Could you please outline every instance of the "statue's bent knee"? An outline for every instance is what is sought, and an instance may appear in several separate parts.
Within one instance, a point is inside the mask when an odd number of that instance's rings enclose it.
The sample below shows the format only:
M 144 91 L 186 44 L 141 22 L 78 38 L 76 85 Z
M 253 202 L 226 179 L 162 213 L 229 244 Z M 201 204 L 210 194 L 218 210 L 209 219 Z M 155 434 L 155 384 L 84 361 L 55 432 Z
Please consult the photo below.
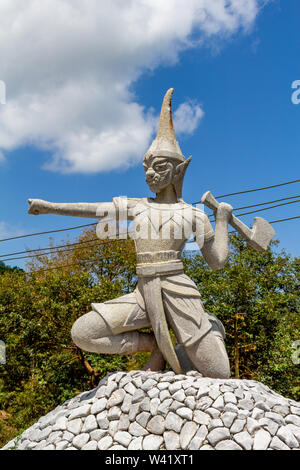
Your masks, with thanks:
M 82 349 L 87 349 L 92 341 L 99 338 L 110 335 L 105 324 L 101 317 L 96 312 L 92 311 L 78 318 L 74 323 L 71 330 L 71 336 L 73 341 L 76 345 Z
M 84 344 L 85 335 L 81 319 L 82 317 L 75 321 L 71 329 L 71 335 L 72 339 L 76 346 L 77 346 L 80 348 L 84 349 Z

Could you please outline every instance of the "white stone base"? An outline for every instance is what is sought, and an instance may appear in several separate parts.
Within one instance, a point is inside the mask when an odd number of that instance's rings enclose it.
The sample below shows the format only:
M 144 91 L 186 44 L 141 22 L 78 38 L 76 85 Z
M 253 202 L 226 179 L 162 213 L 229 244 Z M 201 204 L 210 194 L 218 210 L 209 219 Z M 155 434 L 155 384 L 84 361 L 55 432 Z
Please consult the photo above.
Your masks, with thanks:
M 115 450 L 119 449 L 142 450 L 213 450 L 265 450 L 270 449 L 287 450 L 300 448 L 300 404 L 277 394 L 261 383 L 249 380 L 203 378 L 196 372 L 190 372 L 185 375 L 176 375 L 172 372 L 159 373 L 139 371 L 114 373 L 104 378 L 95 389 L 76 396 L 43 417 L 20 436 L 7 444 L 1 449 L 34 450 Z

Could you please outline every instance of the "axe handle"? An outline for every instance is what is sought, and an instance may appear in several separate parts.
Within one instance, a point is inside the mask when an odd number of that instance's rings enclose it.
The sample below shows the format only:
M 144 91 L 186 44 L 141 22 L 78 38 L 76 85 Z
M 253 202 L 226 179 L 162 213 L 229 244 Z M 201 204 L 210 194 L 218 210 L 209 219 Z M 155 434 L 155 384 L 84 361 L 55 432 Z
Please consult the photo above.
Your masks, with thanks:
M 253 233 L 251 229 L 236 217 L 232 214 L 231 217 L 229 221 L 229 224 L 235 229 L 248 241 L 251 246 L 252 244 L 252 239 Z M 201 202 L 207 206 L 209 208 L 214 211 L 216 211 L 219 205 L 219 204 L 210 191 L 207 191 L 202 197 Z M 257 246 L 255 243 L 255 247 L 257 250 Z

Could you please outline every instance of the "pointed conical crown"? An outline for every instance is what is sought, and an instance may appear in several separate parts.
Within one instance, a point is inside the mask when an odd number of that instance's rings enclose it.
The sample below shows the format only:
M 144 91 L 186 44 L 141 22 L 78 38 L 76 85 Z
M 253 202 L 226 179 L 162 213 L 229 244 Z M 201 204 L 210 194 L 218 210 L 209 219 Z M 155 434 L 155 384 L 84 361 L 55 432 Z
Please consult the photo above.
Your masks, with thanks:
M 166 93 L 162 105 L 158 129 L 156 137 L 152 143 L 145 156 L 151 155 L 156 156 L 167 157 L 179 161 L 185 161 L 178 143 L 175 137 L 173 125 L 171 103 L 172 96 L 174 89 L 170 88 Z

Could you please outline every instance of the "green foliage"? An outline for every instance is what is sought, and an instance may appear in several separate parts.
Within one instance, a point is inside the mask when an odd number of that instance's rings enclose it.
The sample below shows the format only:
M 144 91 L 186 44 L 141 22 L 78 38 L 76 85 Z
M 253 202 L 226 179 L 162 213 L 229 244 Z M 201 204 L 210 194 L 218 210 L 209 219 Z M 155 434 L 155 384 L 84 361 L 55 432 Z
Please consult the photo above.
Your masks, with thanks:
M 124 241 L 101 244 L 87 244 L 87 248 L 81 247 L 69 253 L 61 252 L 54 254 L 52 258 L 38 257 L 31 264 L 29 273 L 8 270 L 0 276 L 0 338 L 6 345 L 6 365 L 0 365 L 0 410 L 6 410 L 5 418 L 0 419 L 0 445 L 16 434 L 16 430 L 27 427 L 56 406 L 83 390 L 89 389 L 96 385 L 100 378 L 115 370 L 126 370 L 129 366 L 134 367 L 133 359 L 126 356 L 86 354 L 73 344 L 70 333 L 72 325 L 76 319 L 91 309 L 90 304 L 94 302 L 101 302 L 124 294 L 132 290 L 136 284 L 135 271 L 135 261 L 136 257 L 132 241 Z M 80 241 L 96 237 L 92 232 L 86 232 L 81 236 Z
M 7 265 L 2 261 L 0 261 L 0 275 L 6 272 L 22 272 L 22 269 L 15 266 L 16 267 L 11 267 Z

